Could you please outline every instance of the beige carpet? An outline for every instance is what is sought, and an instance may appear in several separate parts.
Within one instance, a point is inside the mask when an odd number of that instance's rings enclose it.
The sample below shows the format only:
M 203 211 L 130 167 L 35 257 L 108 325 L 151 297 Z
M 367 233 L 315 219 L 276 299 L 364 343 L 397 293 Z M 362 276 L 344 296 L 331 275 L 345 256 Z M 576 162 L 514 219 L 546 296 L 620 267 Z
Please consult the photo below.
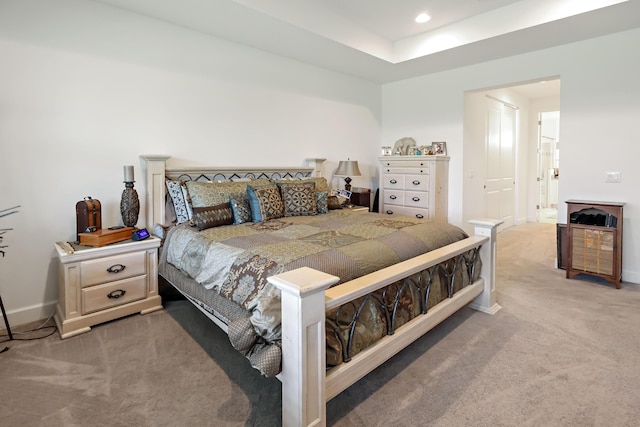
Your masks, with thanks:
M 339 426 L 636 426 L 640 424 L 640 332 L 640 286 L 624 283 L 621 291 L 599 281 L 565 280 L 563 270 L 554 269 L 555 231 L 554 224 L 525 224 L 499 234 L 498 299 L 503 308 L 494 317 L 465 308 L 378 369 L 327 404 L 329 424 Z M 56 335 L 40 340 L 2 343 L 11 350 L 0 354 L 0 426 L 276 426 L 280 424 L 280 382 L 263 378 L 249 366 L 244 358 L 232 350 L 225 336 L 186 301 L 166 301 L 166 310 L 143 316 L 135 315 L 95 327 L 92 331 L 63 341 Z

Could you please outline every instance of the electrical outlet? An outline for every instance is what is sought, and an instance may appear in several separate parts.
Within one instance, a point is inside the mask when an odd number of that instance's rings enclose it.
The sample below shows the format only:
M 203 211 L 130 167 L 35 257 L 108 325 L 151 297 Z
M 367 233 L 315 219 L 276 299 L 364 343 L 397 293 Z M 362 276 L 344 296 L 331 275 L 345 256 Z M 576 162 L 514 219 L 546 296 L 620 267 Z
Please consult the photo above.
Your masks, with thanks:
M 606 175 L 606 183 L 620 183 L 621 181 L 621 179 L 620 172 L 607 172 Z

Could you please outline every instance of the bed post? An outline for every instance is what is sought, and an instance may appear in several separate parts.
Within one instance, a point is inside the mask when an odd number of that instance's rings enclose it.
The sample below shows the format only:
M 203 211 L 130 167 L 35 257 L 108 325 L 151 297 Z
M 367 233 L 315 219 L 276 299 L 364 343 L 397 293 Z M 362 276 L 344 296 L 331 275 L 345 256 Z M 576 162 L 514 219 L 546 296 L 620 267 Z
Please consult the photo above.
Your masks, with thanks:
M 474 227 L 474 232 L 476 236 L 482 236 L 489 237 L 489 241 L 481 246 L 480 255 L 482 262 L 481 277 L 484 281 L 484 290 L 470 305 L 471 308 L 490 314 L 495 314 L 502 307 L 497 303 L 496 294 L 496 255 L 497 247 L 496 243 L 497 231 L 498 226 L 504 222 L 500 220 L 486 219 L 478 219 L 469 221 Z
M 165 212 L 165 171 L 166 161 L 171 156 L 161 155 L 155 155 L 149 154 L 140 156 L 146 163 L 146 218 L 146 226 L 150 231 L 155 224 L 164 224 Z
M 326 400 L 325 385 L 326 381 L 325 316 L 325 290 L 337 282 L 339 278 L 307 267 L 304 267 L 267 278 L 269 282 L 281 290 L 282 312 L 282 370 L 280 376 L 282 383 L 282 422 L 284 427 L 313 426 L 322 426 L 326 424 Z
M 323 164 L 326 159 L 324 158 L 308 158 L 304 160 L 307 162 L 308 167 L 310 167 L 314 169 L 314 175 L 315 177 L 319 177 L 323 176 Z

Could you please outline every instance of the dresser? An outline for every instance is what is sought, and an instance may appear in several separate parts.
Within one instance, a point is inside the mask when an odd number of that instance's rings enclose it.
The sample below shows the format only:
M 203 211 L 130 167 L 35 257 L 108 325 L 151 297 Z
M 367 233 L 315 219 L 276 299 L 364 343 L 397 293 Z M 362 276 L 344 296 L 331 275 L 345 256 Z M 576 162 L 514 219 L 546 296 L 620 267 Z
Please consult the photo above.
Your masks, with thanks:
M 54 318 L 61 337 L 66 338 L 91 330 L 91 326 L 138 312 L 145 314 L 162 308 L 161 299 L 158 293 L 157 265 L 160 240 L 152 237 L 141 241 L 127 241 L 97 248 L 72 246 L 64 241 L 55 244 L 59 267 L 59 298 Z
M 381 168 L 380 173 L 379 197 L 380 213 L 385 213 L 389 215 L 399 215 L 414 216 L 420 219 L 448 222 L 448 176 L 449 156 L 384 156 L 379 158 Z

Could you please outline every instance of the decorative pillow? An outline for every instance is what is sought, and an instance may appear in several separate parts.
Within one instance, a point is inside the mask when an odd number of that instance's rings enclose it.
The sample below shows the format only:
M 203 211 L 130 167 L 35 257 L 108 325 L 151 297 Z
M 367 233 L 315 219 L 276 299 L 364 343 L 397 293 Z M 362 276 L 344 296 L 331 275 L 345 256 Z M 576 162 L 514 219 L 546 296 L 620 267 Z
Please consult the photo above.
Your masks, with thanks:
M 233 215 L 234 220 L 234 224 L 240 224 L 252 221 L 251 211 L 247 197 L 246 193 L 240 197 L 230 197 L 230 204 Z
M 187 181 L 186 184 L 191 202 L 193 207 L 202 207 L 215 206 L 220 204 L 229 202 L 231 196 L 241 198 L 246 192 L 248 184 L 257 185 L 269 184 L 269 179 L 258 179 L 250 182 L 231 182 L 227 181 L 221 182 L 209 182 Z
M 179 224 L 186 222 L 192 219 L 193 215 L 191 204 L 189 200 L 187 189 L 184 182 L 167 180 L 166 185 L 169 195 L 172 201 L 176 217 L 176 223 Z
M 270 185 L 252 186 L 254 185 L 247 186 L 247 193 L 253 222 L 260 222 L 283 217 L 284 213 L 284 207 L 278 187 L 274 184 L 268 184 Z
M 193 210 L 194 220 L 196 227 L 200 230 L 202 230 L 223 225 L 228 225 L 233 224 L 233 216 L 229 201 L 218 205 L 206 207 L 194 207 Z
M 322 192 L 325 191 L 329 192 L 330 189 L 327 181 L 325 177 L 308 177 L 306 178 L 288 178 L 272 179 L 272 183 L 273 182 L 277 184 L 290 183 L 314 183 L 316 191 Z
M 311 182 L 305 183 L 293 183 L 279 184 L 282 200 L 284 207 L 284 216 L 300 216 L 317 215 L 317 204 L 315 192 L 315 184 Z
M 343 208 L 342 207 L 340 201 L 337 196 L 333 195 L 332 196 L 328 196 L 327 202 L 329 211 L 330 210 L 334 210 Z
M 325 192 L 317 192 L 315 193 L 316 197 L 317 211 L 318 214 L 327 214 L 328 212 L 328 194 L 325 190 Z

